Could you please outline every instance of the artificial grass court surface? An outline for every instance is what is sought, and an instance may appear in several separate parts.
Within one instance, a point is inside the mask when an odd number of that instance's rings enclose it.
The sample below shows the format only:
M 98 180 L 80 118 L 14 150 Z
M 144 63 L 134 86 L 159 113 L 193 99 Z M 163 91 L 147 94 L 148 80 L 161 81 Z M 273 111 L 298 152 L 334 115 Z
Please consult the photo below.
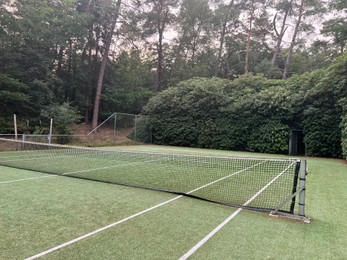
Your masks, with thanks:
M 63 243 L 174 197 L 175 195 L 61 177 L 49 177 L 0 185 L 0 259 L 22 259 Z M 193 255 L 190 259 L 347 259 L 347 225 L 346 221 L 347 191 L 347 165 L 336 160 L 308 158 L 309 172 L 307 183 L 307 214 L 313 221 L 309 224 L 283 219 L 271 218 L 266 214 L 244 210 L 225 226 Z M 42 258 L 55 259 L 178 259 L 232 213 L 236 209 L 188 198 L 181 198 L 156 209 L 47 255 Z M 236 155 L 232 152 L 182 148 L 170 148 L 151 146 L 140 146 L 126 149 L 156 150 L 189 153 L 208 153 Z M 44 176 L 43 174 L 0 167 L 0 182 L 34 176 Z M 255 154 L 240 153 L 247 156 Z

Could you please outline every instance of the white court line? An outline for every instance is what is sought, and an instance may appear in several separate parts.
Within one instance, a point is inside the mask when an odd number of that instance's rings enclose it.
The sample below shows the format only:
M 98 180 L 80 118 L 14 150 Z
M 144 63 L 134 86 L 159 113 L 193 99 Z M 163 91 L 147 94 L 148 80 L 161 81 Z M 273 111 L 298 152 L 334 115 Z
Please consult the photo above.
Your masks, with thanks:
M 160 207 L 171 202 L 180 198 L 183 197 L 183 194 L 172 199 L 156 205 L 152 207 L 132 215 L 128 217 L 96 230 L 74 239 L 47 250 L 35 255 L 25 259 L 26 260 L 33 260 L 46 255 L 57 250 L 75 243 L 86 238 L 96 234 L 105 230 L 113 227 L 127 221 L 143 214 L 150 211 Z
M 18 182 L 28 181 L 31 180 L 45 178 L 52 177 L 56 177 L 59 175 L 46 175 L 44 176 L 34 177 L 30 178 L 20 179 L 8 181 L 4 181 L 0 182 L 0 186 L 2 184 L 6 184 Z
M 185 254 L 178 259 L 180 260 L 185 260 L 189 258 L 192 255 L 204 244 L 211 238 L 221 229 L 236 216 L 242 211 L 242 208 L 239 208 L 234 212 L 226 219 L 219 225 L 206 236 L 201 240 Z M 284 173 L 294 164 L 294 162 L 291 164 L 273 179 L 268 183 L 251 198 L 245 203 L 244 202 L 243 206 L 247 206 L 250 203 L 265 190 L 275 181 Z
M 69 175 L 79 173 L 89 172 L 97 170 L 103 170 L 120 167 L 132 165 L 141 163 L 145 163 L 154 161 L 158 161 L 156 160 L 148 160 L 150 161 L 141 162 L 137 162 L 119 165 L 112 166 L 108 166 L 97 168 L 82 170 L 60 174 L 55 174 L 47 173 L 45 173 L 50 175 L 45 176 L 35 177 L 22 179 L 7 181 L 0 182 L 0 186 L 2 184 L 6 184 L 11 183 L 25 181 L 36 179 L 52 177 L 66 176 Z M 36 171 L 34 170 L 29 170 L 32 171 Z M 7 167 L 9 166 L 4 166 Z M 82 177 L 81 179 L 83 179 Z
M 61 158 L 70 157 L 73 155 L 62 155 L 58 156 L 54 155 L 40 154 L 40 155 L 34 154 L 36 155 L 31 155 L 29 159 L 28 156 L 28 155 L 8 157 L 6 157 L 2 158 L 7 160 L 0 161 L 3 163 L 12 162 L 21 161 L 25 161 L 40 160 L 50 158 L 58 159 Z M 39 156 L 41 155 L 45 155 L 43 156 Z M 8 160 L 9 159 L 11 160 Z
M 23 260 L 33 260 L 46 255 L 60 249 L 75 243 L 91 236 L 120 224 L 141 215 L 169 203 L 183 197 L 183 195 L 178 195 L 180 196 L 174 197 L 174 198 L 161 203 L 149 208 L 118 221 L 106 226 L 81 236 L 69 241 L 49 249 L 25 259 Z M 257 164 L 246 168 L 237 172 L 236 172 L 212 182 L 190 191 L 186 194 L 190 194 L 201 189 L 213 184 L 217 182 L 233 176 L 240 173 L 252 168 L 253 168 L 264 162 L 261 162 Z

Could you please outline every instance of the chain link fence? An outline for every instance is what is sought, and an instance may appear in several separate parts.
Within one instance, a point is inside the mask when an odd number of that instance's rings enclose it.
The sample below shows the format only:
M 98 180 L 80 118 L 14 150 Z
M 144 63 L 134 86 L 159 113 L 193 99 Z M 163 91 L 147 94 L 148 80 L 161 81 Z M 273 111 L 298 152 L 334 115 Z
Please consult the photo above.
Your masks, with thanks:
M 0 138 L 4 138 L 15 139 L 25 141 L 58 144 L 66 144 L 84 146 L 99 146 L 126 145 L 148 143 L 152 143 L 151 132 L 148 128 L 148 123 L 149 117 L 145 115 L 139 115 L 123 113 L 114 113 L 105 120 L 96 128 L 89 132 L 87 132 L 85 127 L 84 130 L 74 131 L 75 135 L 62 135 L 54 133 L 54 125 L 52 134 L 49 133 L 49 122 L 44 122 L 37 120 L 27 120 L 19 122 L 18 134 L 0 134 Z

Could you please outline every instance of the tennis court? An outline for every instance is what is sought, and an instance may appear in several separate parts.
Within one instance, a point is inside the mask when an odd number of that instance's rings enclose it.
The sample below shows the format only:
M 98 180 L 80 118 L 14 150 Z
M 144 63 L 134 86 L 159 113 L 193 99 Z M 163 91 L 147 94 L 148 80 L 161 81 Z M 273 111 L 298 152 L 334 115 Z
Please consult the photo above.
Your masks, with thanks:
M 37 153 L 29 152 L 34 160 L 25 161 L 27 155 L 5 152 L 0 155 L 2 160 L 11 161 L 21 161 L 24 168 L 44 167 L 43 173 L 2 166 L 0 177 L 0 203 L 1 207 L 0 220 L 0 259 L 33 259 L 37 258 L 58 259 L 246 259 L 306 259 L 329 258 L 342 259 L 347 255 L 344 246 L 346 225 L 341 217 L 346 196 L 342 188 L 346 181 L 347 166 L 332 160 L 312 159 L 312 165 L 309 160 L 310 174 L 318 177 L 309 179 L 308 185 L 307 214 L 314 220 L 309 224 L 289 219 L 269 217 L 268 213 L 240 209 L 185 196 L 179 193 L 188 193 L 193 190 L 188 181 L 178 194 L 117 185 L 96 181 L 87 180 L 92 166 L 105 173 L 107 181 L 114 182 L 107 171 L 112 168 L 122 169 L 117 183 L 130 175 L 132 183 L 139 185 L 147 180 L 155 189 L 159 177 L 146 174 L 146 178 L 139 178 L 141 173 L 171 171 L 181 173 L 185 171 L 191 174 L 199 188 L 207 183 L 198 176 L 205 171 L 218 176 L 206 181 L 210 183 L 238 172 L 238 190 L 249 199 L 274 179 L 283 184 L 274 187 L 275 191 L 288 183 L 275 178 L 288 168 L 295 167 L 287 157 L 281 157 L 280 161 L 287 163 L 276 168 L 267 166 L 267 161 L 248 161 L 231 170 L 225 165 L 209 159 L 240 155 L 230 152 L 150 146 L 126 147 L 129 152 L 118 165 L 109 151 L 101 156 L 102 160 L 86 153 L 78 155 L 79 160 L 73 159 L 75 152 L 65 159 L 66 151 L 59 156 L 60 150 L 54 150 L 54 157 L 62 159 L 56 164 L 39 149 Z M 251 181 L 249 176 L 260 163 L 270 171 L 270 177 L 249 188 Z M 157 155 L 168 151 L 183 155 L 179 164 L 173 160 L 158 161 Z M 272 192 L 263 194 L 251 201 L 249 206 L 266 208 L 271 206 L 265 204 Z M 217 193 L 208 192 L 208 199 L 199 189 L 197 195 L 203 199 L 220 200 L 227 205 L 226 198 Z M 331 205 L 323 203 L 318 199 L 329 193 L 329 200 L 336 200 L 334 214 L 328 210 Z M 324 189 L 321 185 L 333 173 L 335 183 L 327 183 Z M 223 184 L 216 190 L 237 189 L 230 184 Z M 137 158 L 137 162 L 128 158 L 133 154 L 137 156 L 147 154 L 144 160 Z M 164 189 L 176 189 L 171 181 L 164 179 L 167 184 Z M 77 174 L 79 178 L 68 178 L 60 173 Z M 325 189 L 330 185 L 340 192 L 332 193 Z M 184 183 L 184 176 L 174 176 Z M 194 162 L 199 157 L 200 169 Z M 156 155 L 148 160 L 148 153 Z M 241 155 L 255 157 L 255 153 Z M 246 199 L 235 204 L 246 204 Z M 219 175 L 214 172 L 217 167 Z M 320 238 L 324 233 L 325 239 Z

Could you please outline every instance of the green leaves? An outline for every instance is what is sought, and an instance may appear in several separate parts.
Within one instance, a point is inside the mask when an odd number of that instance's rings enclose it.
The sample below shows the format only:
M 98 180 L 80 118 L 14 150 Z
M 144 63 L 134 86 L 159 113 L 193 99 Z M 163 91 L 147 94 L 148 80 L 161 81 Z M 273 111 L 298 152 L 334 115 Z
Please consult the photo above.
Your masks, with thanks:
M 57 134 L 71 134 L 71 129 L 69 128 L 73 125 L 71 124 L 78 122 L 81 118 L 77 109 L 71 106 L 70 105 L 70 104 L 66 102 L 61 105 L 57 104 L 51 104 L 51 105 L 44 108 L 41 112 L 41 117 L 47 119 L 53 119 Z
M 30 97 L 28 93 L 28 86 L 13 78 L 5 74 L 0 74 L 0 117 L 11 118 L 14 113 L 27 113 L 28 108 L 30 105 Z
M 144 110 L 150 117 L 154 143 L 210 148 L 284 153 L 287 149 L 289 127 L 285 124 L 290 112 L 280 108 L 282 99 L 275 94 L 280 92 L 280 83 L 276 81 L 267 81 L 264 77 L 248 75 L 232 82 L 215 78 L 210 79 L 204 78 L 195 78 L 191 80 L 181 82 L 175 86 L 164 91 L 150 100 Z
M 232 81 L 223 80 L 216 78 L 196 78 L 181 82 L 174 87 L 168 89 L 151 99 L 143 111 L 151 116 L 150 127 L 153 131 L 153 142 L 162 144 L 236 150 L 244 150 L 271 153 L 287 153 L 290 129 L 302 129 L 304 134 L 304 140 L 306 147 L 306 155 L 313 156 L 336 157 L 347 156 L 347 54 L 341 57 L 328 68 L 293 77 L 286 81 L 274 80 L 269 80 L 260 75 L 247 74 Z

